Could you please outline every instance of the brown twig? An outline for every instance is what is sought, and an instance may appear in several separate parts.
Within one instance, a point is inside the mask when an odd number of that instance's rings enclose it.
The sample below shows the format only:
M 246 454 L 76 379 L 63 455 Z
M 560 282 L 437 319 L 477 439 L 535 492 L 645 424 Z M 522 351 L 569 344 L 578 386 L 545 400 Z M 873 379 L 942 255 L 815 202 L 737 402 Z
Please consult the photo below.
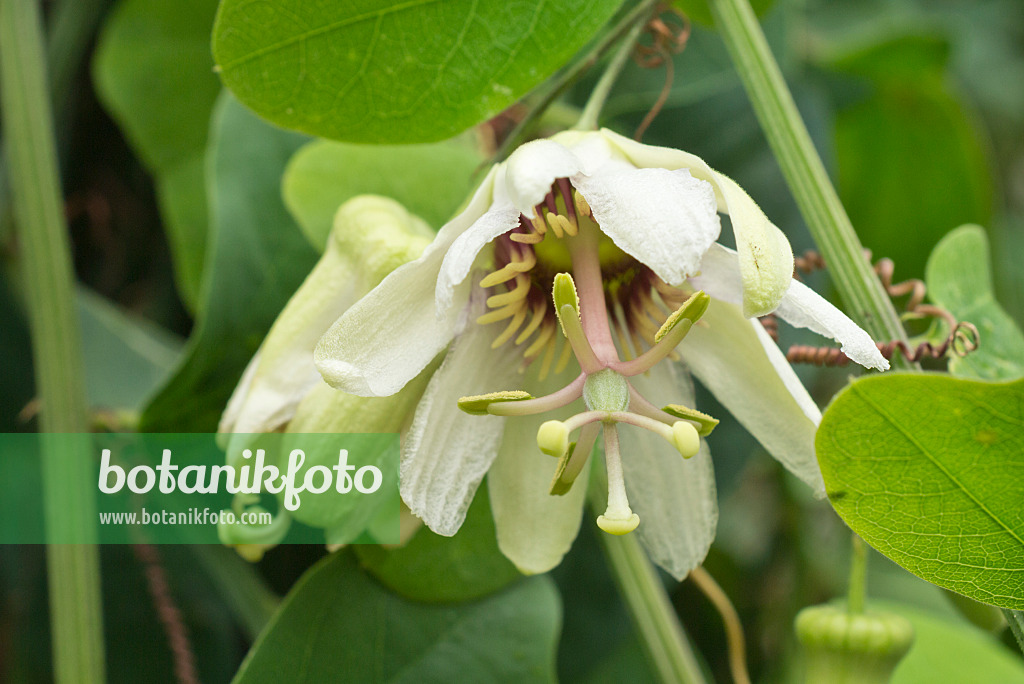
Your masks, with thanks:
M 134 543 L 133 548 L 136 558 L 144 565 L 148 589 L 158 616 L 166 634 L 173 657 L 175 674 L 179 684 L 199 684 L 195 663 L 195 658 L 191 645 L 188 630 L 174 601 L 167 578 L 157 547 L 147 543 Z
M 681 53 L 685 48 L 691 32 L 691 26 L 685 15 L 676 8 L 662 6 L 645 28 L 645 32 L 652 38 L 651 46 L 637 43 L 634 53 L 634 60 L 640 67 L 651 69 L 665 65 L 666 75 L 664 84 L 657 99 L 635 131 L 634 139 L 639 142 L 642 138 L 644 133 L 663 108 L 670 94 L 674 79 L 674 68 L 673 55 Z M 668 14 L 678 18 L 679 24 L 662 19 L 662 14 Z

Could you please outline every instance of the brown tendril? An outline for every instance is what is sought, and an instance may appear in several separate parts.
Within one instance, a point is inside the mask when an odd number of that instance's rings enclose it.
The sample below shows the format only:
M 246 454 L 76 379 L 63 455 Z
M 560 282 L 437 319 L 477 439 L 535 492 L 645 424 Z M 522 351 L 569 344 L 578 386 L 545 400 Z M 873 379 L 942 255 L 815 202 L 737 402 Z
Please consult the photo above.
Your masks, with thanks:
M 635 131 L 634 139 L 639 142 L 647 129 L 660 112 L 668 99 L 674 79 L 674 64 L 672 56 L 681 53 L 685 48 L 691 32 L 691 26 L 686 16 L 676 8 L 662 5 L 645 27 L 645 32 L 651 37 L 651 45 L 637 43 L 634 50 L 634 61 L 642 68 L 652 69 L 664 65 L 666 72 L 665 81 L 657 99 Z M 674 17 L 679 22 L 663 20 L 662 15 Z
M 951 331 L 939 345 L 926 341 L 913 347 L 900 339 L 876 344 L 884 359 L 890 360 L 899 352 L 907 361 L 917 362 L 925 358 L 939 359 L 951 352 L 962 357 L 977 349 L 980 341 L 979 331 L 972 323 L 958 320 L 948 311 L 935 305 L 923 304 L 926 294 L 926 285 L 919 278 L 893 283 L 895 268 L 894 262 L 888 258 L 882 258 L 875 264 L 874 269 L 889 296 L 895 298 L 909 295 L 904 316 L 912 318 L 941 318 Z M 851 360 L 838 348 L 801 345 L 792 345 L 787 352 L 787 360 L 791 363 L 807 363 L 826 367 L 846 366 Z M 821 255 L 813 250 L 808 250 L 795 259 L 795 277 L 826 268 L 825 262 Z M 762 325 L 777 342 L 777 322 L 773 315 L 761 318 Z M 865 249 L 865 255 L 870 261 L 871 253 Z

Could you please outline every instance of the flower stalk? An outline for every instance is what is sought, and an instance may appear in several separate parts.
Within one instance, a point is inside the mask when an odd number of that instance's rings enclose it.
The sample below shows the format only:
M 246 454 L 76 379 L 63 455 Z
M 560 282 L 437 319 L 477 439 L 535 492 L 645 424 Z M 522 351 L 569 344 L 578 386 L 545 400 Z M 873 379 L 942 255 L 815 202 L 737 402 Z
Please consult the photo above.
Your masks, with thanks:
M 88 429 L 80 339 L 74 307 L 73 279 L 66 225 L 62 212 L 50 102 L 46 81 L 43 41 L 38 2 L 0 2 L 0 98 L 9 164 L 11 193 L 23 259 L 22 266 L 31 324 L 37 391 L 42 407 L 40 425 L 42 433 L 86 433 Z M 96 539 L 94 501 L 89 487 L 91 467 L 86 453 L 67 453 L 73 440 L 48 441 L 44 436 L 42 443 L 42 469 L 48 550 L 47 559 L 56 682 L 102 682 L 105 674 L 98 549 L 90 543 Z
M 706 684 L 706 680 L 685 631 L 681 625 L 661 579 L 634 535 L 617 536 L 598 534 L 610 568 L 631 615 L 643 648 L 653 669 L 660 681 L 670 684 Z M 588 496 L 591 507 L 595 512 L 603 509 L 608 490 L 604 469 L 596 465 L 590 480 Z

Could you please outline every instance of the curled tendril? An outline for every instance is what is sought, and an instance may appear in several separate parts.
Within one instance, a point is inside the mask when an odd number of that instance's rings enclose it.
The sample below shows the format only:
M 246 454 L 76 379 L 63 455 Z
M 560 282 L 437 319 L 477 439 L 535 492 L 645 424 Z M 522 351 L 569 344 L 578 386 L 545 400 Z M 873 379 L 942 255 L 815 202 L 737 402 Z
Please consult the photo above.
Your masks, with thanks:
M 890 360 L 898 353 L 911 362 L 917 362 L 925 358 L 939 359 L 951 352 L 956 355 L 962 357 L 976 350 L 980 342 L 980 335 L 976 326 L 969 322 L 956 320 L 952 313 L 938 306 L 923 304 L 926 294 L 926 285 L 919 278 L 893 283 L 895 264 L 890 258 L 882 258 L 875 264 L 874 269 L 889 296 L 895 298 L 909 295 L 903 315 L 904 319 L 937 318 L 944 320 L 950 332 L 939 345 L 928 341 L 912 346 L 901 340 L 897 340 L 876 344 L 884 358 Z M 851 360 L 838 348 L 801 345 L 792 345 L 787 352 L 787 360 L 791 363 L 804 363 L 832 367 L 847 365 Z M 795 258 L 795 278 L 827 267 L 821 255 L 813 250 L 807 250 L 802 255 Z M 759 319 L 773 340 L 778 341 L 778 323 L 772 314 Z M 865 255 L 870 261 L 871 253 L 865 249 Z
M 674 78 L 674 64 L 671 56 L 681 53 L 685 48 L 691 32 L 691 26 L 686 16 L 678 9 L 662 4 L 645 27 L 645 32 L 650 38 L 651 44 L 637 43 L 633 55 L 635 62 L 643 68 L 653 69 L 664 65 L 666 70 L 665 82 L 657 99 L 636 130 L 633 138 L 639 142 L 646 130 L 660 112 L 669 96 Z

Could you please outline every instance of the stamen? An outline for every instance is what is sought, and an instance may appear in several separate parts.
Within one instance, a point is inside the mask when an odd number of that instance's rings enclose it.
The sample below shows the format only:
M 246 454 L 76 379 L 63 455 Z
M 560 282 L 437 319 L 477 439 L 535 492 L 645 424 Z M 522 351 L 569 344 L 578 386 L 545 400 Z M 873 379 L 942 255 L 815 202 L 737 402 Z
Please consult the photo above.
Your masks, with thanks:
M 684 421 L 676 421 L 670 426 L 662 422 L 632 412 L 613 412 L 608 415 L 608 420 L 628 424 L 644 428 L 656 433 L 670 443 L 684 458 L 689 459 L 699 451 L 700 439 L 696 429 L 691 423 Z
M 575 380 L 556 392 L 538 398 L 526 397 L 513 403 L 508 401 L 488 404 L 487 410 L 491 415 L 506 416 L 518 416 L 533 415 L 557 409 L 567 405 L 581 396 L 585 378 L 585 374 L 581 374 Z M 476 396 L 466 399 L 478 399 Z M 483 395 L 484 398 L 491 395 Z
M 574 204 L 579 215 L 590 217 L 592 212 L 588 204 L 582 195 L 578 190 L 573 193 Z
M 555 332 L 556 324 L 552 321 L 546 321 L 537 337 L 534 341 L 523 353 L 525 358 L 531 359 L 538 355 L 544 348 Z
M 515 302 L 499 309 L 494 310 L 482 315 L 476 319 L 476 323 L 483 325 L 507 319 L 512 317 L 517 314 L 522 307 L 519 302 Z
M 556 420 L 550 420 L 541 424 L 537 434 L 537 443 L 540 450 L 544 453 L 557 458 L 560 458 L 568 452 L 569 446 L 568 437 L 570 432 L 563 422 Z
M 488 415 L 490 407 L 495 404 L 518 402 L 534 399 L 529 393 L 519 390 L 512 391 L 502 391 L 479 395 L 463 397 L 458 400 L 458 407 L 463 411 L 472 415 Z
M 697 429 L 700 437 L 707 437 L 719 423 L 718 420 L 709 415 L 691 408 L 681 405 L 671 404 L 663 407 L 662 412 L 668 415 L 688 420 L 697 423 L 699 427 Z
M 554 358 L 556 342 L 556 338 L 552 335 L 546 346 L 539 376 L 539 380 L 542 381 L 546 379 L 551 367 Z M 554 326 L 552 326 L 552 331 L 554 330 Z M 568 341 L 564 344 L 568 345 Z
M 562 328 L 567 340 L 566 348 L 570 348 L 575 354 L 583 370 L 588 373 L 594 373 L 604 367 L 593 350 L 585 334 L 579 316 L 571 305 L 565 304 L 558 313 Z
M 547 226 L 544 220 L 543 216 L 540 212 L 539 205 L 535 210 L 536 212 L 535 217 L 528 219 L 534 229 L 535 233 L 544 236 L 547 231 Z
M 634 530 L 639 524 L 639 517 L 630 509 L 625 489 L 617 431 L 615 424 L 605 423 L 604 428 L 605 458 L 608 481 L 608 503 L 605 513 L 597 518 L 597 525 L 606 532 L 617 535 L 624 535 Z
M 545 217 L 548 225 L 554 233 L 557 238 L 562 238 L 564 234 L 563 225 L 557 220 L 560 218 L 557 214 L 549 213 Z
M 556 375 L 564 371 L 570 361 L 573 357 L 571 346 L 567 341 L 563 346 L 558 362 L 556 363 L 554 371 Z
M 560 460 L 549 490 L 551 495 L 563 495 L 568 493 L 590 456 L 601 428 L 596 422 L 581 428 L 578 443 L 571 444 L 569 450 Z
M 702 291 L 698 291 L 668 318 L 654 336 L 656 343 L 646 352 L 632 361 L 613 363 L 608 366 L 628 377 L 643 373 L 671 354 L 689 331 L 692 326 L 705 312 L 710 302 L 710 297 Z

